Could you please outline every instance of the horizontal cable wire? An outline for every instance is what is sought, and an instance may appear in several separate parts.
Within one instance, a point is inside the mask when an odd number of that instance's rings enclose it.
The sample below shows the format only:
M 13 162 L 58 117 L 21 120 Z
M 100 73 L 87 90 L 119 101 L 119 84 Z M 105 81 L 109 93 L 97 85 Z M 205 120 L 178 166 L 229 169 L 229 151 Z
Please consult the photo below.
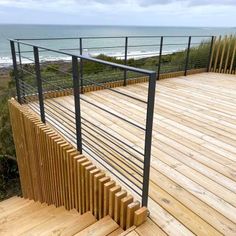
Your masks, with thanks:
M 110 147 L 109 144 L 103 141 L 98 137 L 93 135 L 92 133 L 85 129 L 82 129 L 82 133 L 83 131 L 87 133 L 96 139 L 100 141 L 99 142 L 103 143 L 106 146 Z M 142 168 L 135 163 L 133 162 L 123 154 L 118 151 L 114 149 L 112 150 L 117 153 L 124 158 L 129 161 L 133 164 L 138 168 L 142 170 Z M 139 175 L 142 176 L 136 169 L 130 166 L 128 167 L 131 169 Z M 118 159 L 117 157 L 113 155 L 110 151 L 107 151 L 107 149 L 103 148 L 101 145 L 97 144 L 99 146 L 103 149 L 105 150 L 112 155 L 117 159 Z M 126 163 L 121 159 L 119 159 L 119 161 L 126 165 Z M 94 143 L 96 143 L 95 140 Z

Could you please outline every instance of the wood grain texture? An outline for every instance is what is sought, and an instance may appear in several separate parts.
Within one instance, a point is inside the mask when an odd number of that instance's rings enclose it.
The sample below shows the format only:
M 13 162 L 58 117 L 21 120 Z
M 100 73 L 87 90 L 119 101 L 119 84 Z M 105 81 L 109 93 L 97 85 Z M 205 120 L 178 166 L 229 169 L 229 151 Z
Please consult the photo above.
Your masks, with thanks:
M 212 73 L 202 73 L 184 77 L 161 80 L 157 82 L 156 98 L 153 131 L 152 157 L 150 175 L 149 209 L 151 221 L 164 232 L 169 235 L 202 235 L 206 234 L 211 235 L 236 235 L 236 158 L 235 106 L 236 98 L 236 92 L 235 75 Z M 143 142 L 142 133 L 113 117 L 82 101 L 82 113 L 83 117 L 114 135 L 122 138 L 125 143 L 141 149 Z M 103 90 L 84 94 L 83 96 L 110 111 L 115 111 L 121 116 L 131 119 L 140 125 L 145 120 L 145 105 L 107 90 Z M 116 88 L 116 90 L 130 95 L 136 95 L 143 100 L 147 94 L 147 83 L 140 83 L 129 86 Z M 111 187 L 109 191 L 109 216 L 114 217 L 114 205 L 115 193 L 122 190 Z M 56 101 L 73 110 L 73 96 L 57 98 Z M 121 184 L 112 174 L 113 169 L 109 169 L 112 177 L 117 184 Z M 107 141 L 110 150 L 113 144 Z M 122 160 L 122 156 L 117 154 L 118 160 Z M 54 127 L 60 129 L 54 122 Z M 84 151 L 89 157 L 89 152 Z
M 112 210 L 111 215 L 115 214 L 115 207 L 111 206 L 114 202 L 110 202 L 109 193 L 110 189 L 116 186 L 115 182 L 108 176 L 94 165 L 87 157 L 81 154 L 65 139 L 57 132 L 50 127 L 50 125 L 41 123 L 38 116 L 25 106 L 21 106 L 13 99 L 9 101 L 9 106 L 14 140 L 16 148 L 22 191 L 24 198 L 31 199 L 43 203 L 52 204 L 58 207 L 64 206 L 68 210 L 75 209 L 82 214 L 91 210 L 97 219 L 101 219 L 108 214 L 109 206 Z M 116 201 L 119 205 L 121 199 Z M 124 212 L 124 217 L 127 217 L 126 212 Z M 121 190 L 120 186 L 117 187 Z

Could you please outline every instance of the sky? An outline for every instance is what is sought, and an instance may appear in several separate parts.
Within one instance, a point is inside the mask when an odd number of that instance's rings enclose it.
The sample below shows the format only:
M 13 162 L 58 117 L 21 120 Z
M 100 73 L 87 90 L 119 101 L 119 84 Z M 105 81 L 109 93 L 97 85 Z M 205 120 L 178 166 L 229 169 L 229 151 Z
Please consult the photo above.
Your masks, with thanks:
M 0 23 L 36 24 L 63 24 L 86 25 L 133 25 L 156 26 L 178 26 L 229 27 L 236 27 L 236 0 L 39 0 L 0 0 Z

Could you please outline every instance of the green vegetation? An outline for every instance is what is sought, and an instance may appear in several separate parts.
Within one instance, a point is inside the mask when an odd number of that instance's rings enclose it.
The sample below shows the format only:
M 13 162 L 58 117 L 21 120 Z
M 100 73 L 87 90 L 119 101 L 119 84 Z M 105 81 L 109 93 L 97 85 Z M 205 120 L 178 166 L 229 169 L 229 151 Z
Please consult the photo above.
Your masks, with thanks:
M 4 79 L 0 79 L 0 83 L 2 86 L 0 89 L 1 94 L 0 99 L 0 112 L 1 110 L 0 117 L 0 200 L 4 199 L 9 197 L 20 193 L 20 189 L 18 172 L 17 165 L 15 157 L 15 150 L 12 135 L 10 121 L 9 117 L 8 104 L 7 105 L 8 98 L 14 96 L 15 85 L 10 80 L 5 77 Z
M 72 72 L 71 63 L 60 61 L 59 62 L 43 63 L 41 66 L 41 73 L 43 80 L 44 91 L 49 90 L 56 90 L 62 88 L 72 88 Z M 87 60 L 83 60 L 83 84 L 87 85 L 95 83 L 101 83 L 111 81 L 123 80 L 124 76 L 124 71 L 120 69 L 114 68 L 109 67 L 109 66 Z M 163 55 L 161 59 L 161 73 L 166 73 L 170 72 L 183 71 L 185 67 L 187 51 L 185 50 L 174 53 L 167 55 Z M 209 54 L 210 46 L 209 42 L 203 42 L 196 47 L 192 47 L 190 51 L 188 69 L 206 68 L 208 63 Z M 157 71 L 158 68 L 159 58 L 157 55 L 152 57 L 145 58 L 139 59 L 129 59 L 127 63 L 130 66 L 152 70 Z M 23 65 L 24 69 L 30 73 L 26 72 L 22 75 L 26 83 L 34 87 L 35 88 L 26 88 L 27 91 L 36 92 L 36 87 L 34 75 L 29 74 L 34 72 L 34 65 Z M 96 58 L 106 61 L 122 64 L 124 63 L 123 60 L 101 54 Z M 128 79 L 132 78 L 136 78 L 143 75 L 128 71 Z
M 217 53 L 217 51 L 219 56 L 217 61 L 216 62 L 216 68 L 219 68 L 220 64 L 220 59 L 223 51 L 224 49 L 224 59 L 222 62 L 222 68 L 226 67 L 225 66 L 227 55 L 228 57 L 227 69 L 229 69 L 232 59 L 233 55 L 235 58 L 235 51 L 236 40 L 236 36 L 229 36 L 231 37 L 221 39 L 221 41 L 219 41 L 219 39 L 216 40 L 215 45 L 215 49 L 213 53 L 213 57 L 212 66 L 213 64 L 214 66 Z M 236 60 L 233 60 L 232 68 L 235 68 L 236 66 Z M 219 51 L 218 53 L 218 49 L 219 47 Z M 228 53 L 229 51 L 229 55 Z

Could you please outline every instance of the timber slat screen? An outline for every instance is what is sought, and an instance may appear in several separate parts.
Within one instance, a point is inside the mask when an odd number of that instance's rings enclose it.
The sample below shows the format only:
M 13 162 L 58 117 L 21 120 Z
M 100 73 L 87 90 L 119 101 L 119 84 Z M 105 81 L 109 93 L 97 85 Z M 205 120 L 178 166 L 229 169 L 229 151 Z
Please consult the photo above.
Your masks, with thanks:
M 47 204 L 58 209 L 63 206 L 68 210 L 76 209 L 81 215 L 87 212 L 94 215 L 96 220 L 100 220 L 108 215 L 124 230 L 134 226 L 138 226 L 146 220 L 147 216 L 147 207 L 140 207 L 140 202 L 136 200 L 125 190 L 113 180 L 102 170 L 98 168 L 86 157 L 78 152 L 74 146 L 68 142 L 47 124 L 42 123 L 39 116 L 32 111 L 30 107 L 20 105 L 14 98 L 9 101 L 9 108 L 14 139 L 16 150 L 21 183 L 22 195 L 26 199 Z M 40 215 L 46 218 L 46 215 L 41 213 Z M 81 225 L 81 222 L 76 223 Z
M 124 183 L 130 190 L 142 199 L 142 206 L 147 206 L 148 198 L 149 177 L 151 148 L 152 128 L 156 80 L 157 76 L 156 72 L 132 67 L 85 56 L 77 55 L 33 45 L 26 42 L 10 40 L 14 67 L 14 73 L 16 81 L 17 99 L 20 104 L 27 104 L 40 115 L 42 122 L 51 124 L 58 123 L 57 130 L 67 138 L 77 149 L 81 153 L 85 153 L 94 159 L 102 166 L 111 172 L 119 181 Z M 82 77 L 83 66 L 81 62 L 83 59 L 83 63 L 87 61 L 96 65 L 101 65 L 108 75 L 114 71 L 124 74 L 131 73 L 134 78 L 142 75 L 148 82 L 147 95 L 146 100 L 140 99 L 138 95 L 120 92 L 106 86 L 106 85 L 96 81 L 96 77 L 90 79 Z M 146 114 L 142 118 L 143 122 L 139 124 L 135 120 L 127 119 L 125 115 L 119 115 L 117 111 L 104 109 L 102 105 L 90 100 L 89 98 L 83 95 L 84 91 L 83 81 L 87 81 L 95 86 L 107 89 L 115 95 L 114 99 L 118 98 L 122 96 L 133 99 L 136 103 L 146 105 Z M 40 53 L 46 51 L 71 57 L 71 71 L 66 73 L 67 85 L 69 84 L 74 97 L 74 104 L 68 104 L 58 103 L 49 96 L 52 91 L 63 94 L 66 92 L 60 83 L 55 84 L 48 79 L 45 75 L 45 71 L 48 67 L 45 68 L 40 59 Z M 87 112 L 80 103 L 90 104 L 92 113 L 98 110 L 105 112 L 105 117 L 115 117 L 126 126 L 130 126 L 134 129 L 138 129 L 143 136 L 143 148 L 140 148 L 131 141 L 125 143 L 120 136 L 109 127 L 111 124 L 98 124 L 84 117 L 84 112 Z M 15 47 L 19 48 L 28 47 L 32 57 L 28 56 L 32 63 L 25 65 L 21 64 L 22 60 L 22 52 L 17 55 Z M 105 140 L 110 140 L 113 146 L 107 146 Z M 69 106 L 73 106 L 72 110 Z M 132 110 L 132 106 L 128 109 Z
M 221 37 L 220 35 L 217 39 L 215 36 L 212 51 L 209 68 L 209 71 L 213 72 L 231 74 L 236 74 L 236 36 L 230 35 L 231 36 L 227 36 Z

